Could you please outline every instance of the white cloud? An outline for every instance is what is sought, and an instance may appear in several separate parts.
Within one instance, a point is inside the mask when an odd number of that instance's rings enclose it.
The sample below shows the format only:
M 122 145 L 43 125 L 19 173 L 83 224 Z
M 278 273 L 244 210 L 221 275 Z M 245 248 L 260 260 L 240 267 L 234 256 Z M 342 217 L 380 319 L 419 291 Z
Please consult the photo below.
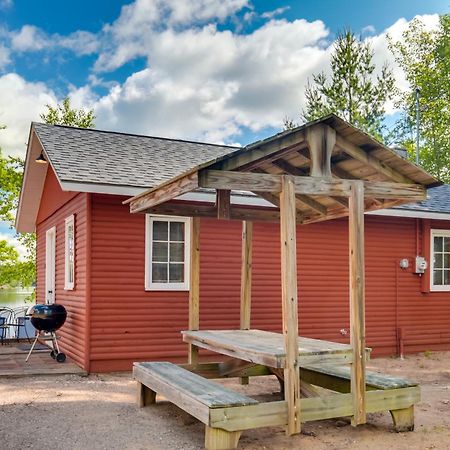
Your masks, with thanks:
M 43 112 L 46 104 L 55 104 L 56 100 L 56 96 L 45 84 L 29 82 L 20 76 L 14 73 L 10 73 L 0 77 L 0 124 L 4 124 L 8 127 L 0 132 L 0 146 L 6 154 L 17 155 L 23 156 L 25 151 L 31 121 L 39 120 L 39 114 Z
M 366 34 L 374 34 L 376 31 L 375 27 L 372 25 L 368 25 L 363 28 L 362 28 L 361 32 L 363 35 Z
M 284 115 L 297 113 L 302 100 L 302 88 L 308 75 L 322 66 L 327 53 L 321 42 L 329 35 L 327 30 L 322 22 L 272 20 L 249 35 L 234 34 L 230 31 L 220 31 L 213 25 L 177 31 L 171 28 L 149 36 L 143 48 L 149 61 L 149 67 L 130 76 L 123 85 L 114 87 L 109 93 L 92 105 L 95 109 L 98 126 L 143 133 L 222 141 L 239 132 L 239 127 L 244 126 L 257 130 L 267 126 L 280 127 Z M 123 47 L 133 53 L 132 43 L 125 41 Z
M 25 25 L 18 31 L 13 31 L 9 33 L 11 41 L 11 47 L 15 50 L 22 52 L 31 52 L 43 50 L 48 50 L 67 49 L 72 51 L 79 56 L 95 53 L 99 48 L 98 36 L 90 32 L 78 30 L 66 36 L 62 36 L 58 34 L 48 34 L 39 28 L 31 25 Z
M 0 43 L 0 69 L 1 69 L 10 63 L 10 51 L 7 47 Z
M 11 42 L 13 49 L 20 51 L 33 51 L 40 50 L 50 45 L 49 41 L 45 33 L 38 28 L 34 26 L 28 25 L 24 25 L 19 31 L 12 34 Z
M 244 127 L 257 131 L 270 127 L 280 128 L 284 116 L 298 117 L 304 102 L 304 90 L 308 77 L 322 70 L 329 71 L 329 58 L 332 47 L 325 23 L 318 21 L 271 19 L 248 35 L 218 28 L 218 22 L 239 14 L 243 21 L 245 14 L 252 14 L 251 5 L 245 0 L 202 0 L 197 3 L 178 0 L 142 0 L 123 7 L 119 18 L 96 35 L 81 31 L 65 37 L 59 36 L 60 45 L 78 52 L 98 52 L 97 70 L 112 71 L 139 56 L 148 60 L 147 68 L 131 74 L 123 83 L 105 82 L 95 70 L 85 86 L 68 86 L 74 107 L 94 108 L 97 127 L 119 131 L 221 142 L 235 142 Z M 30 120 L 36 120 L 46 104 L 56 102 L 55 94 L 42 83 L 28 83 L 18 75 L 10 74 L 0 78 L 0 105 L 9 105 L 0 111 L 0 122 L 8 125 L 8 129 L 0 133 L 0 143 L 9 153 L 23 151 Z M 399 86 L 404 86 L 404 77 L 387 47 L 386 32 L 397 38 L 408 24 L 402 18 L 384 32 L 368 38 L 373 46 L 378 68 L 386 60 L 392 64 Z M 437 16 L 425 16 L 431 27 L 437 20 Z M 104 96 L 96 93 L 98 86 L 108 91 Z M 394 112 L 393 106 L 388 104 L 390 113 Z M 27 47 L 24 38 L 21 45 Z
M 281 7 L 277 8 L 274 10 L 265 12 L 261 14 L 261 17 L 267 19 L 273 19 L 273 18 L 282 14 L 286 11 L 290 9 L 289 5 L 284 7 Z

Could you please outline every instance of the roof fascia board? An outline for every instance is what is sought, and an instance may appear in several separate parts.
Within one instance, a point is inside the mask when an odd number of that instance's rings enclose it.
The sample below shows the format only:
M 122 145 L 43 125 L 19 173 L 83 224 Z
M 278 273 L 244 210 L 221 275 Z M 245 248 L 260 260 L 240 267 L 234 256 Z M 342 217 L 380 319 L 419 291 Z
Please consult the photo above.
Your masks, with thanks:
M 394 217 L 417 218 L 431 219 L 440 220 L 450 220 L 450 213 L 444 213 L 424 211 L 413 210 L 409 210 L 397 209 L 392 208 L 390 209 L 383 209 L 375 211 L 369 212 L 366 214 L 374 215 L 389 216 Z

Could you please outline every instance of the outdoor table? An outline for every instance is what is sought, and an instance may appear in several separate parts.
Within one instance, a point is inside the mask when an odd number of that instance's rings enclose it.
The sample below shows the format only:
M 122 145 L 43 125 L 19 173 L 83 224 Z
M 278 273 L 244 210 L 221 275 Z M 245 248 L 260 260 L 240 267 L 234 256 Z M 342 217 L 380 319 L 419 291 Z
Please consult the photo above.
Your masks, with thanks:
M 259 364 L 274 368 L 285 368 L 286 355 L 283 334 L 279 333 L 253 329 L 251 330 L 220 330 L 182 331 L 183 340 L 188 343 L 218 353 L 250 362 Z M 298 337 L 299 349 L 299 366 L 305 365 L 324 364 L 350 364 L 353 358 L 351 345 L 303 337 Z M 366 352 L 366 358 L 370 352 L 369 348 Z

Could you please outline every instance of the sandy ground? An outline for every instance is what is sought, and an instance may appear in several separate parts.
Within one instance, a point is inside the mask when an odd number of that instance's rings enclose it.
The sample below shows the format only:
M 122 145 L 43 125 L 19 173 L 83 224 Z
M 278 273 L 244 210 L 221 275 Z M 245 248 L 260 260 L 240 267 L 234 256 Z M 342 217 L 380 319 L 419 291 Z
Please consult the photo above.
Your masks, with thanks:
M 193 450 L 203 448 L 203 425 L 188 418 L 185 414 L 174 406 L 166 403 L 138 410 L 135 404 L 135 386 L 129 374 L 83 376 L 69 375 L 0 379 L 0 449 L 76 450 L 125 449 L 146 449 L 150 450 L 171 449 Z M 416 407 L 416 431 L 407 433 L 394 433 L 389 413 L 369 414 L 369 424 L 354 429 L 344 420 L 330 420 L 304 424 L 302 435 L 288 438 L 280 428 L 270 428 L 246 431 L 241 436 L 239 450 L 274 449 L 282 450 L 291 449 L 338 450 L 342 449 L 377 450 L 450 449 L 450 352 L 425 354 L 407 357 L 404 361 L 393 359 L 375 359 L 370 364 L 370 369 L 418 380 L 422 386 L 422 402 Z M 275 393 L 278 389 L 278 382 L 269 377 L 251 380 L 250 386 L 240 386 L 233 380 L 227 380 L 227 384 L 250 395 Z

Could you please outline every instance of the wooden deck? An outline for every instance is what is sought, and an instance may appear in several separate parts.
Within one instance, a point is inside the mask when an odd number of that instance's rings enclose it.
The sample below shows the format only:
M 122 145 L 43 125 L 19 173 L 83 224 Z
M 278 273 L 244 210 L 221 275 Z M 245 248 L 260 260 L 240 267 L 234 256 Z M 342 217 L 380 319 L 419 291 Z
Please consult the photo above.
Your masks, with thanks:
M 252 330 L 217 330 L 183 331 L 183 340 L 190 344 L 232 357 L 275 368 L 285 368 L 286 355 L 284 347 L 284 338 L 282 334 L 254 329 Z M 298 337 L 300 365 L 324 364 L 328 363 L 339 364 L 344 364 L 352 362 L 352 346 L 344 344 L 303 337 Z M 366 353 L 367 357 L 371 354 L 369 348 Z
M 68 357 L 64 363 L 58 363 L 49 356 L 50 350 L 41 350 L 34 352 L 30 357 L 29 361 L 25 363 L 25 359 L 28 353 L 26 349 L 27 344 L 19 343 L 14 342 L 6 345 L 0 346 L 0 378 L 4 376 L 27 376 L 44 375 L 75 374 L 84 375 L 87 373 L 77 365 Z

